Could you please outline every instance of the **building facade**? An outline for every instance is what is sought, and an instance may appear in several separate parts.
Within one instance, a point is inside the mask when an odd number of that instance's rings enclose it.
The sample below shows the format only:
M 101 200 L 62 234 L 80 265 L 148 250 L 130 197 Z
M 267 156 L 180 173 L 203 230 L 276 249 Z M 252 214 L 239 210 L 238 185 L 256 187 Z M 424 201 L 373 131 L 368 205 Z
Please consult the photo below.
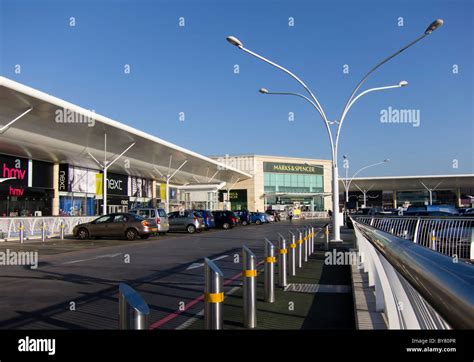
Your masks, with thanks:
M 234 210 L 245 209 L 252 211 L 262 211 L 270 209 L 279 210 L 286 210 L 292 208 L 300 209 L 304 211 L 324 211 L 332 208 L 331 197 L 331 161 L 327 160 L 287 157 L 255 155 L 247 155 L 231 156 L 227 155 L 222 157 L 214 157 L 217 161 L 253 175 L 253 177 L 243 181 L 237 179 L 232 183 L 228 183 L 220 192 L 219 201 L 230 204 L 230 208 Z

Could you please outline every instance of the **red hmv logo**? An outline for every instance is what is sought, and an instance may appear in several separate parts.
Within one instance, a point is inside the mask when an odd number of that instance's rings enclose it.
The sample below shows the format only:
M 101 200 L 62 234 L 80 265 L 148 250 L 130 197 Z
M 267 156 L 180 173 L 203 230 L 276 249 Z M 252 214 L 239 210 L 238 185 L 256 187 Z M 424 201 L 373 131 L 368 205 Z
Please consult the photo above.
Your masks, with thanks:
M 2 177 L 5 179 L 13 179 L 24 180 L 26 175 L 26 170 L 22 170 L 21 168 L 9 168 L 7 164 L 4 163 L 2 169 Z M 24 192 L 24 189 L 20 187 L 21 188 L 17 188 L 10 186 L 9 187 L 9 195 L 12 196 L 23 196 Z
M 26 174 L 26 170 L 22 170 L 18 168 L 9 168 L 4 162 L 2 169 L 3 174 L 2 177 L 7 178 L 13 178 L 21 180 L 24 180 Z

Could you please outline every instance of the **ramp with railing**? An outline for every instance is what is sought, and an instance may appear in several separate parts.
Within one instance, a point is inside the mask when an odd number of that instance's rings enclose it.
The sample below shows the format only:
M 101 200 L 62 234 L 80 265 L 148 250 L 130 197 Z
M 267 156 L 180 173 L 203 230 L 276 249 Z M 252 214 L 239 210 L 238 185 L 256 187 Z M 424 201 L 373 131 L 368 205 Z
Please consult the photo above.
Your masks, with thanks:
M 0 240 L 20 240 L 20 232 L 23 227 L 24 233 L 24 237 L 27 239 L 40 239 L 44 227 L 47 237 L 59 236 L 62 227 L 64 230 L 64 235 L 72 234 L 74 226 L 83 223 L 89 222 L 97 218 L 99 216 L 74 216 L 68 217 L 53 216 L 49 217 L 14 217 L 0 218 Z
M 438 219 L 414 218 L 357 217 L 352 219 L 355 233 L 359 260 L 359 267 L 368 274 L 369 287 L 373 290 L 377 312 L 383 313 L 390 329 L 474 329 L 474 265 L 466 261 L 452 256 L 456 253 L 465 253 L 466 245 L 472 240 L 465 238 L 462 230 L 446 234 L 451 228 L 463 225 L 464 230 L 472 231 L 472 223 L 465 220 L 442 221 Z M 452 235 L 446 240 L 436 238 L 437 248 L 432 247 L 433 240 L 428 237 L 433 234 L 437 237 L 441 235 Z

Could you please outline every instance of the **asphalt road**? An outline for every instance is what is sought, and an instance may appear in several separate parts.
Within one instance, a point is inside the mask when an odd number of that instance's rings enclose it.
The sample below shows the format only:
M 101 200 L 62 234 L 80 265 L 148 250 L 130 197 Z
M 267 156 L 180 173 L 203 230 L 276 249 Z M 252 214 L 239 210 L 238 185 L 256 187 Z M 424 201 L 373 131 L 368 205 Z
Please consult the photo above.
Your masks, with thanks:
M 202 261 L 204 257 L 215 259 L 225 276 L 226 291 L 240 284 L 240 278 L 234 278 L 242 269 L 240 253 L 243 245 L 250 247 L 261 261 L 263 254 L 264 237 L 277 242 L 279 232 L 287 236 L 290 229 L 305 225 L 321 226 L 326 221 L 295 221 L 291 224 L 285 221 L 266 225 L 243 226 L 229 230 L 213 230 L 192 235 L 175 233 L 142 241 L 108 240 L 81 241 L 73 240 L 52 240 L 43 245 L 38 241 L 20 246 L 16 243 L 1 243 L 0 252 L 9 250 L 37 250 L 40 264 L 36 270 L 26 266 L 0 266 L 0 329 L 116 329 L 118 325 L 118 284 L 124 282 L 139 291 L 151 309 L 150 324 L 153 329 L 173 329 L 179 327 L 202 310 L 204 304 L 198 298 L 202 295 L 204 282 Z

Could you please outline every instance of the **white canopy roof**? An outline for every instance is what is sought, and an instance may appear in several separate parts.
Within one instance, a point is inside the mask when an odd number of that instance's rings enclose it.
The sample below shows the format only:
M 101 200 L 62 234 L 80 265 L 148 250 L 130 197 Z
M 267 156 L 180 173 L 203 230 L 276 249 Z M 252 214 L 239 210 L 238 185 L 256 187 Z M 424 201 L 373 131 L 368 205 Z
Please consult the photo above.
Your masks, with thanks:
M 252 177 L 251 175 L 194 152 L 165 141 L 161 139 L 42 92 L 0 76 L 0 130 L 21 114 L 31 108 L 31 110 L 0 133 L 0 153 L 50 162 L 66 163 L 89 168 L 100 169 L 89 153 L 102 163 L 104 159 L 104 134 L 107 133 L 107 159 L 111 160 L 122 152 L 133 143 L 136 143 L 124 156 L 129 161 L 129 168 L 124 167 L 124 162 L 117 162 L 110 167 L 109 172 L 113 172 L 161 180 L 163 179 L 162 175 L 171 174 L 187 161 L 171 180 L 175 184 L 222 182 L 234 182 Z M 66 110 L 87 123 L 88 117 L 92 120 L 93 128 L 85 123 L 58 123 L 56 117 L 62 110 Z
M 429 175 L 407 176 L 395 176 L 373 177 L 362 177 L 353 179 L 350 186 L 350 191 L 359 191 L 358 186 L 363 189 L 394 191 L 410 191 L 425 190 L 424 184 L 431 189 L 435 188 L 438 190 L 442 190 L 460 188 L 474 188 L 474 174 L 459 174 L 457 175 Z M 344 190 L 343 185 L 344 179 L 340 179 L 340 191 Z

